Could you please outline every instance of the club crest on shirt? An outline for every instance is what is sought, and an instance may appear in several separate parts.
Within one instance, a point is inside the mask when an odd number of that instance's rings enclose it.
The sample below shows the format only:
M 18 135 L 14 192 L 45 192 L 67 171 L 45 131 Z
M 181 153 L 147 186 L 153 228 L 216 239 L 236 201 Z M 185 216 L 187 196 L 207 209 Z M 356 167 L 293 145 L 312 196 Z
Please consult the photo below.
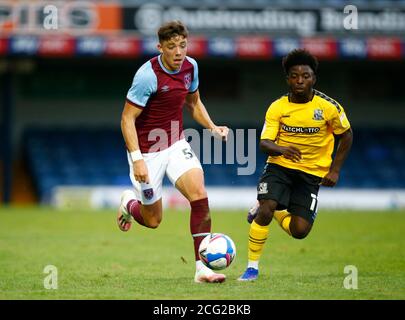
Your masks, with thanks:
M 315 109 L 314 111 L 313 120 L 324 120 L 323 115 L 323 110 L 319 109 Z
M 148 200 L 152 199 L 154 194 L 153 189 L 154 188 L 151 188 L 143 190 L 144 197 Z
M 191 85 L 191 73 L 187 73 L 184 77 L 184 84 L 186 89 L 189 89 Z

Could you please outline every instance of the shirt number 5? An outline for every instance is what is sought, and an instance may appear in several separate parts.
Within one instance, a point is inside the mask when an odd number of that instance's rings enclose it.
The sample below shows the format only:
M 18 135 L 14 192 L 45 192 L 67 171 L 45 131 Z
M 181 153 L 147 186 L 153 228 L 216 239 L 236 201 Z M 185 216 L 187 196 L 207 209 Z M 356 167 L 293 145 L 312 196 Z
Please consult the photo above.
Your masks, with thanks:
M 194 154 L 192 150 L 187 148 L 183 149 L 182 151 L 185 156 L 185 157 L 187 160 L 193 158 Z

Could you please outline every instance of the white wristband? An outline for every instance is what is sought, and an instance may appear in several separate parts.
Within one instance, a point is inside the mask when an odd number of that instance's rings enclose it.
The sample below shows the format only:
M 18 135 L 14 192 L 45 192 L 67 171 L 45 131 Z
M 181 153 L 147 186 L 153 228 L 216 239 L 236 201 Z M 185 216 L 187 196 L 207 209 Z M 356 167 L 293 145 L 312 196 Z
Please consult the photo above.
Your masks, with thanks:
M 134 162 L 140 160 L 144 159 L 143 158 L 142 154 L 140 150 L 135 150 L 137 151 L 130 152 L 130 156 L 133 163 Z

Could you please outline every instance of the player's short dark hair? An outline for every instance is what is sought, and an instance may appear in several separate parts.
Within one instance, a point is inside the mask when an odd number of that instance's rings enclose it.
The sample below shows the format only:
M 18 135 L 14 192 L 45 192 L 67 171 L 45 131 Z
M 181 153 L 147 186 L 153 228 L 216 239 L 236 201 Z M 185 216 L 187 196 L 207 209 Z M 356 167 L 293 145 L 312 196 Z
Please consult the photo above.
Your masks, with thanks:
M 188 35 L 188 31 L 186 27 L 181 21 L 177 20 L 173 20 L 165 23 L 159 28 L 158 33 L 159 42 L 170 40 L 173 37 L 178 36 L 182 36 L 186 39 Z
M 294 49 L 286 56 L 282 59 L 282 66 L 287 76 L 289 73 L 290 68 L 297 65 L 307 65 L 311 68 L 314 73 L 315 74 L 316 74 L 318 66 L 318 61 L 316 57 L 311 54 L 311 53 L 304 49 Z

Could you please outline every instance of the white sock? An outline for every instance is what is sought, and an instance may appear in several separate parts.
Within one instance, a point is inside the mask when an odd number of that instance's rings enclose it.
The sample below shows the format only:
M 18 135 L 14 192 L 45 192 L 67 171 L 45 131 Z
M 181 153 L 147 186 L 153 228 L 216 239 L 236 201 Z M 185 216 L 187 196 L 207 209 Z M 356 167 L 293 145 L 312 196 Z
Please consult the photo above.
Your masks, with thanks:
M 258 270 L 258 267 L 259 261 L 255 261 L 249 260 L 248 263 L 248 268 L 253 268 Z
M 136 200 L 135 195 L 132 191 L 131 197 L 128 195 L 125 196 L 123 200 L 123 204 L 125 208 L 126 208 L 129 201 L 132 200 Z

